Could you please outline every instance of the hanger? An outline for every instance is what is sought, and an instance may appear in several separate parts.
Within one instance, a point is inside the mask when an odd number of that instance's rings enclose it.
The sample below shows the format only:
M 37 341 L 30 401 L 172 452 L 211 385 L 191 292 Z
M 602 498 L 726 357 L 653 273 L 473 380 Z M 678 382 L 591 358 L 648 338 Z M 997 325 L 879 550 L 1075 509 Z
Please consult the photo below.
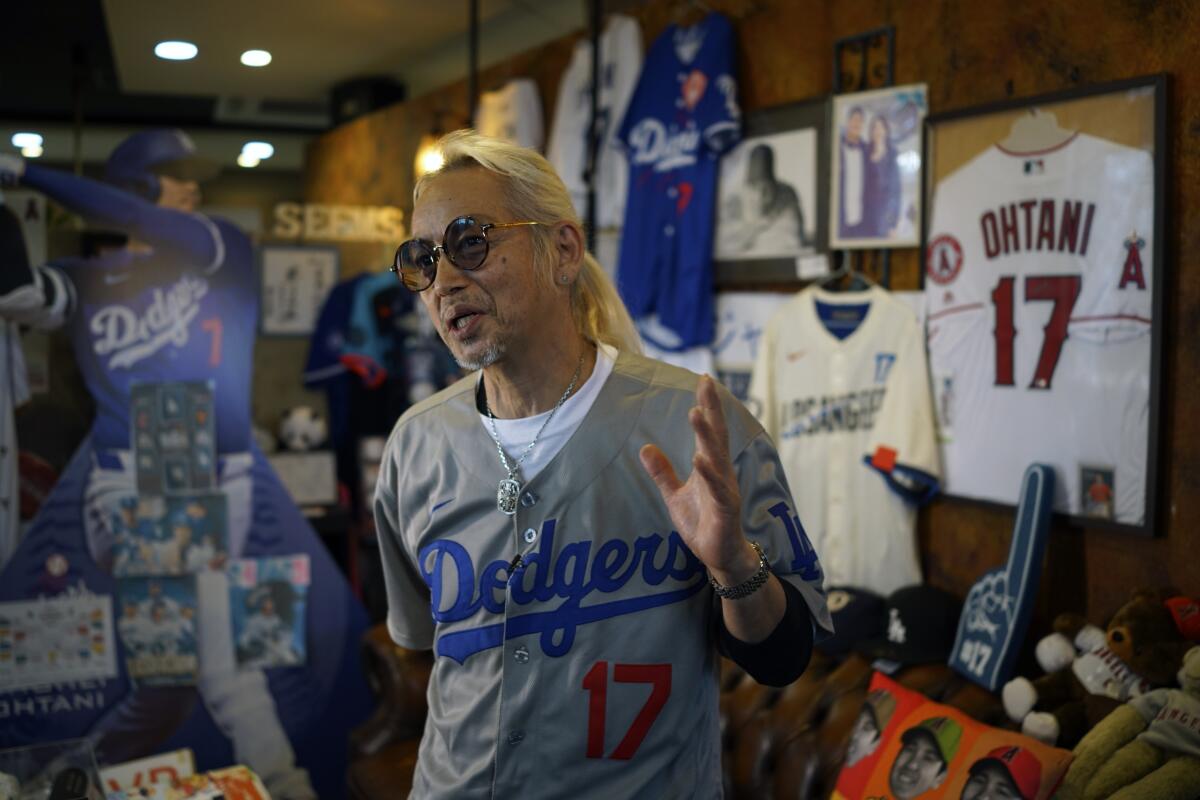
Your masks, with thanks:
M 672 15 L 674 22 L 678 25 L 682 25 L 683 21 L 694 14 L 706 15 L 714 11 L 713 7 L 702 0 L 682 0 L 675 4 Z
M 1038 108 L 1033 108 L 1020 115 L 1014 122 L 1006 138 L 996 144 L 1004 150 L 1016 153 L 1030 154 L 1054 149 L 1066 143 L 1077 132 L 1061 128 L 1054 113 Z
M 833 284 L 838 284 L 845 278 L 850 280 L 841 291 L 852 292 L 864 291 L 880 285 L 854 266 L 855 254 L 847 251 L 841 251 L 839 268 L 812 283 L 817 287 L 835 291 L 840 290 Z

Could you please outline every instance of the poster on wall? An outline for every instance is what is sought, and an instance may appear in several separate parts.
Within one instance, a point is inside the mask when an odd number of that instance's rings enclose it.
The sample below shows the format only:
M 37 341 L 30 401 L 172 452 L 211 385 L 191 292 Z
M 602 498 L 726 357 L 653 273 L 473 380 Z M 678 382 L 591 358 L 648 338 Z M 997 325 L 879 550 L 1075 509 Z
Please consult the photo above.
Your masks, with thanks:
M 111 597 L 104 595 L 80 595 L 27 601 L 0 602 L 0 691 L 5 692 L 53 683 L 107 679 L 117 676 L 116 651 L 113 626 Z
M 237 663 L 242 669 L 302 665 L 306 659 L 305 610 L 310 578 L 308 556 L 301 554 L 293 556 L 234 560 L 229 566 L 230 605 Z
M 1035 461 L 1053 465 L 1056 475 L 1055 510 L 1085 524 L 1153 534 L 1160 391 L 1164 178 L 1165 77 L 1156 76 L 930 117 L 927 135 L 927 189 L 931 211 L 924 249 L 928 347 L 944 466 L 944 489 L 947 494 L 1010 505 L 1016 501 L 1024 468 Z
M 195 685 L 198 668 L 196 619 L 197 599 L 194 575 L 167 577 L 137 577 L 121 578 L 118 582 L 118 612 L 117 628 L 125 653 L 125 663 L 129 676 L 136 682 L 151 685 Z
M 721 285 L 807 280 L 827 272 L 827 262 L 824 256 L 826 207 L 820 189 L 827 179 L 826 137 L 828 102 L 823 100 L 785 105 L 747 115 L 742 142 L 722 157 L 718 185 L 717 218 L 714 253 L 716 280 Z
M 134 382 L 130 385 L 130 408 L 133 421 L 133 446 L 136 458 L 136 482 L 140 493 L 155 495 L 208 490 L 216 485 L 214 389 L 210 381 Z
M 834 96 L 830 186 L 831 208 L 829 219 L 831 248 L 883 248 L 917 246 L 920 242 L 922 196 L 921 192 L 922 124 L 927 111 L 927 92 L 924 83 Z
M 227 556 L 227 502 L 224 493 L 214 492 L 164 497 L 112 494 L 102 505 L 111 520 L 113 536 L 113 575 L 119 577 L 142 575 L 164 575 L 193 573 L 219 565 Z
M 263 246 L 261 253 L 261 332 L 265 335 L 284 335 L 307 336 L 313 332 L 318 314 L 329 292 L 337 282 L 339 269 L 339 252 L 335 247 L 290 246 Z

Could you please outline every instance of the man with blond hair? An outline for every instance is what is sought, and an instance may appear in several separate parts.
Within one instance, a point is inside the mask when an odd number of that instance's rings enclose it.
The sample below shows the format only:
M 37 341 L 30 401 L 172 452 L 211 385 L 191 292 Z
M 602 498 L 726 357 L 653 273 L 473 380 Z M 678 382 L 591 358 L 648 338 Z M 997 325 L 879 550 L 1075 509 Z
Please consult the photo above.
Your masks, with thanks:
M 634 327 L 611 282 L 589 253 L 567 191 L 544 158 L 534 152 L 463 130 L 439 142 L 446 164 L 417 182 L 411 239 L 398 248 L 394 269 L 406 287 L 418 294 L 438 331 L 461 366 L 477 372 L 409 409 L 395 426 L 384 454 L 374 505 L 389 600 L 388 629 L 401 647 L 434 650 L 428 716 L 413 783 L 413 797 L 720 797 L 717 654 L 728 654 L 760 682 L 784 685 L 804 671 L 814 637 L 831 630 L 819 563 L 792 509 L 791 496 L 773 444 L 750 414 L 713 380 L 639 356 Z M 690 466 L 682 479 L 672 465 Z

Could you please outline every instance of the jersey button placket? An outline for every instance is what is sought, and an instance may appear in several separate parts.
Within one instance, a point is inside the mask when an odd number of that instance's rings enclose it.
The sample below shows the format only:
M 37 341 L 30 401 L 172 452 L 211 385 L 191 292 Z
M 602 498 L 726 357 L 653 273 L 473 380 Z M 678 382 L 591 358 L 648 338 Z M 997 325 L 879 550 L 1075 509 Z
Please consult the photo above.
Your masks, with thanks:
M 514 748 L 526 740 L 530 733 L 528 728 L 531 692 L 536 678 L 532 647 L 524 637 L 514 640 L 508 638 L 509 620 L 535 611 L 536 602 L 529 606 L 518 605 L 513 597 L 513 586 L 520 582 L 523 566 L 510 575 L 504 607 L 505 637 L 502 644 L 500 706 L 493 792 L 494 797 L 511 796 L 515 788 L 528 778 L 527 771 L 529 767 L 523 759 L 513 759 Z M 525 490 L 519 498 L 517 511 L 511 518 L 513 540 L 521 561 L 525 562 L 540 542 L 540 521 L 533 517 L 533 507 L 539 503 L 538 495 Z

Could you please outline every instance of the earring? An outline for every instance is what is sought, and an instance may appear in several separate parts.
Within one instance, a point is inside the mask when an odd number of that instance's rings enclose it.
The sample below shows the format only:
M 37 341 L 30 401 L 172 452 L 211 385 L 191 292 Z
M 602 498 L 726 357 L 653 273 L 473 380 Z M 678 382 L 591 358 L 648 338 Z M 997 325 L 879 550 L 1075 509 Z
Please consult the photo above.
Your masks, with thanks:
M 560 282 L 564 283 L 564 284 L 568 282 L 568 276 L 564 274 L 560 276 Z

